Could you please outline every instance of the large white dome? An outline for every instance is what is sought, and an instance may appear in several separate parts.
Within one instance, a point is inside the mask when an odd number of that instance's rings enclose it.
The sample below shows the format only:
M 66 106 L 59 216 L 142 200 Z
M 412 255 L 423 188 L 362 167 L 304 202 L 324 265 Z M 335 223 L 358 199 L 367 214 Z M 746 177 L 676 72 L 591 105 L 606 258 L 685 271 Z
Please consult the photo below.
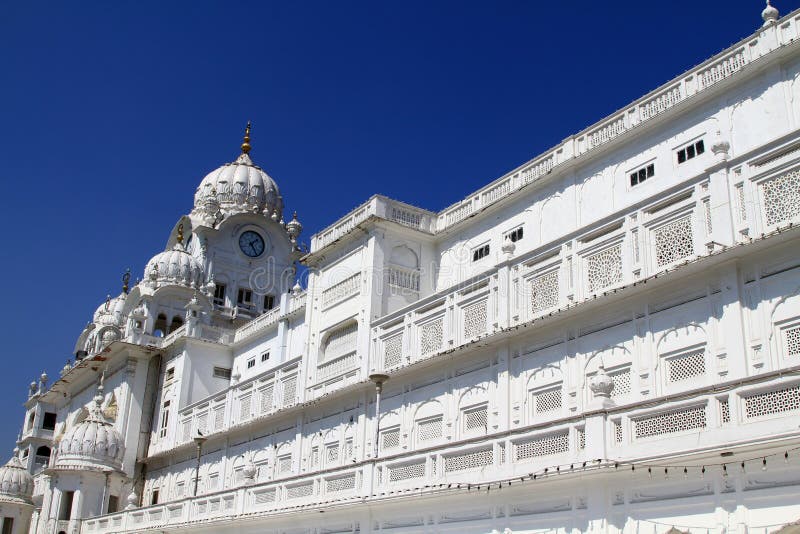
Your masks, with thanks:
M 124 442 L 121 436 L 103 414 L 101 409 L 102 399 L 102 383 L 89 408 L 89 415 L 85 420 L 67 430 L 58 445 L 58 455 L 56 459 L 56 467 L 113 469 L 117 470 L 121 469 L 124 452 Z
M 33 479 L 18 457 L 18 449 L 15 448 L 13 456 L 4 466 L 0 467 L 0 502 L 20 502 L 30 504 L 34 485 Z
M 250 148 L 249 139 L 250 125 L 248 123 L 241 154 L 234 162 L 223 165 L 210 173 L 202 180 L 196 192 L 194 202 L 194 212 L 209 217 L 220 215 L 224 218 L 237 213 L 257 213 L 278 220 L 282 217 L 283 201 L 276 183 L 264 170 L 254 164 L 249 155 Z
M 200 288 L 204 283 L 204 270 L 202 264 L 186 250 L 183 244 L 179 242 L 172 249 L 160 253 L 155 256 L 147 263 L 144 274 L 144 279 L 157 285 L 179 285 L 194 288 Z

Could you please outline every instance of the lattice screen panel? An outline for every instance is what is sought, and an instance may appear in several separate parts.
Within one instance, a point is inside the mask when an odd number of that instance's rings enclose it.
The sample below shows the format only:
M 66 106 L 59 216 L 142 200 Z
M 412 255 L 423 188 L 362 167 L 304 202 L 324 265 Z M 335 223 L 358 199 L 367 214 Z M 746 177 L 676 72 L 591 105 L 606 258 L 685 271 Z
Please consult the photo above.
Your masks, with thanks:
M 749 419 L 796 410 L 800 410 L 800 384 L 795 385 L 772 391 L 751 395 L 744 398 L 745 412 L 745 416 Z
M 622 245 L 618 244 L 595 253 L 587 257 L 585 262 L 586 266 L 587 280 L 587 284 L 589 292 L 596 292 L 614 284 L 619 283 L 622 279 Z
M 730 406 L 728 398 L 720 399 L 719 402 L 720 415 L 722 423 L 729 423 L 731 419 L 730 414 Z
M 691 215 L 686 215 L 659 228 L 653 231 L 655 246 L 655 252 L 656 262 L 658 266 L 663 266 L 687 257 L 693 254 L 693 247 L 692 220 Z
M 788 357 L 800 356 L 800 326 L 796 326 L 785 330 L 784 332 L 787 354 Z
M 559 270 L 553 270 L 553 271 L 543 274 L 532 279 L 530 283 L 532 313 L 536 313 L 555 306 L 559 303 Z
M 612 421 L 615 443 L 622 443 L 623 439 L 623 431 L 622 424 L 621 420 Z
M 331 493 L 335 492 L 351 490 L 355 488 L 355 483 L 356 481 L 355 474 L 353 474 L 348 476 L 330 479 L 326 479 L 326 492 Z
M 324 353 L 325 360 L 331 360 L 349 353 L 356 350 L 358 327 L 356 323 L 351 323 L 335 330 L 329 334 L 325 342 Z
M 311 454 L 310 459 L 312 468 L 313 467 L 318 467 L 320 459 L 319 448 L 318 446 L 314 446 L 311 450 Z
M 800 168 L 785 174 L 771 179 L 762 183 L 761 188 L 764 215 L 767 226 L 788 221 L 800 215 Z
M 240 421 L 244 421 L 250 418 L 251 412 L 251 405 L 252 395 L 248 394 L 241 397 L 240 400 Z
M 338 462 L 339 458 L 339 444 L 334 444 L 326 446 L 326 456 L 325 460 L 327 465 L 332 465 Z
M 204 435 L 208 432 L 208 413 L 207 411 L 198 415 L 197 420 L 197 427 L 198 431 Z
M 224 406 L 220 406 L 214 409 L 214 426 L 215 430 L 219 430 L 223 428 L 224 424 L 224 414 L 225 410 Z
M 559 410 L 562 406 L 562 387 L 555 388 L 538 392 L 533 395 L 534 405 L 536 414 L 540 414 Z
M 282 402 L 284 407 L 290 406 L 294 404 L 296 400 L 297 382 L 297 376 L 293 376 L 283 380 L 283 397 Z
M 191 420 L 185 420 L 182 424 L 182 431 L 181 435 L 182 437 L 182 441 L 187 441 L 191 439 Z
M 617 371 L 610 373 L 614 386 L 611 395 L 613 397 L 621 397 L 630 394 L 631 390 L 631 375 L 630 368 L 625 368 L 627 369 Z
M 706 373 L 705 358 L 705 349 L 701 349 L 676 357 L 672 358 L 667 361 L 668 365 L 668 379 L 670 383 L 678 382 L 704 375 Z
M 387 430 L 381 433 L 381 450 L 387 450 L 399 447 L 400 443 L 400 432 L 399 428 L 395 429 Z
M 272 408 L 273 397 L 274 393 L 274 387 L 273 383 L 263 387 L 259 390 L 260 400 L 260 413 L 265 413 L 269 412 Z
M 314 492 L 314 487 L 313 482 L 309 482 L 304 484 L 295 486 L 287 487 L 286 490 L 287 499 L 291 499 L 305 497 L 312 495 Z
M 254 497 L 254 504 L 261 504 L 274 503 L 276 496 L 276 492 L 274 488 L 252 494 Z
M 638 439 L 656 436 L 661 436 L 695 429 L 704 428 L 707 426 L 706 406 L 697 406 L 672 411 L 636 420 L 634 420 L 635 436 Z
M 486 406 L 483 407 L 466 411 L 463 414 L 464 419 L 463 428 L 465 432 L 474 432 L 481 431 L 485 432 L 488 427 L 488 411 Z
M 447 456 L 444 459 L 444 468 L 446 473 L 481 467 L 493 464 L 493 450 L 491 446 L 487 448 L 455 455 Z
M 442 346 L 443 334 L 443 318 L 441 317 L 424 324 L 420 328 L 420 350 L 421 354 L 428 354 L 440 350 Z
M 292 468 L 292 460 L 291 455 L 285 455 L 277 458 L 278 473 L 286 473 L 291 472 Z
M 387 368 L 393 367 L 400 364 L 402 360 L 402 348 L 403 334 L 401 333 L 388 338 L 384 342 L 384 367 Z
M 557 433 L 553 433 L 548 435 L 537 437 L 521 442 L 515 443 L 516 461 L 546 456 L 568 452 L 569 448 L 569 430 L 564 430 Z
M 464 338 L 469 339 L 485 333 L 487 330 L 487 301 L 484 300 L 463 308 L 464 332 Z
M 352 458 L 353 454 L 353 438 L 349 438 L 345 440 L 343 455 L 343 458 L 346 460 Z
M 419 441 L 426 441 L 436 439 L 442 437 L 442 417 L 437 417 L 418 422 L 417 427 L 417 436 Z
M 579 450 L 584 450 L 586 447 L 586 436 L 585 429 L 581 427 L 576 429 L 577 442 L 577 446 Z
M 422 462 L 414 463 L 397 466 L 393 466 L 389 468 L 389 482 L 395 482 L 417 478 L 421 478 L 425 476 L 425 461 Z

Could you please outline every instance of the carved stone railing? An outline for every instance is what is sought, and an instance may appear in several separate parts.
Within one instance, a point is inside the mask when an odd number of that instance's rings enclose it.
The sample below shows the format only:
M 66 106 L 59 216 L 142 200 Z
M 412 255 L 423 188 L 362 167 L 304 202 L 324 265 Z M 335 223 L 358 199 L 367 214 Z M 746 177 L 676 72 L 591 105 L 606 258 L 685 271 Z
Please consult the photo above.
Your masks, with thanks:
M 280 315 L 280 308 L 274 308 L 253 319 L 235 331 L 233 342 L 234 341 L 236 343 L 265 328 L 278 322 Z

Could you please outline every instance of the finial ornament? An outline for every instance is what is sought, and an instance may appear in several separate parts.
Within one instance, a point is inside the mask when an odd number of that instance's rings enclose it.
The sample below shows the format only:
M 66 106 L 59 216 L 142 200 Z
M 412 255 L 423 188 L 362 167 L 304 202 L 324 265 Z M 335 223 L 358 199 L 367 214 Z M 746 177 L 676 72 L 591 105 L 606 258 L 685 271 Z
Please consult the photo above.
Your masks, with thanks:
M 177 232 L 177 240 L 178 244 L 183 244 L 183 225 L 182 223 L 178 225 Z
M 241 147 L 242 154 L 248 154 L 251 149 L 250 140 L 251 123 L 252 122 L 248 121 L 246 126 L 244 138 Z
M 768 26 L 776 23 L 779 18 L 779 12 L 776 8 L 772 6 L 770 0 L 766 0 L 766 6 L 762 13 L 762 18 L 764 22 L 763 26 Z
M 122 285 L 122 290 L 124 294 L 128 294 L 129 290 L 129 283 L 131 276 L 130 272 L 130 268 L 128 268 L 125 272 L 122 277 L 123 287 Z

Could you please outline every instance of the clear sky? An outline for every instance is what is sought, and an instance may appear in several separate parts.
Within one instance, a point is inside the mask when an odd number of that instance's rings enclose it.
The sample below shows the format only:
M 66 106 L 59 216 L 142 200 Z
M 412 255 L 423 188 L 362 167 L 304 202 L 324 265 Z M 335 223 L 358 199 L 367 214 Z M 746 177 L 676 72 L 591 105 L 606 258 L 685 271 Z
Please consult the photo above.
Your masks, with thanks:
M 588 1 L 444 1 L 120 2 L 0 2 L 0 176 L 5 224 L 0 279 L 4 299 L 0 310 L 3 368 L 0 380 L 0 456 L 8 454 L 22 422 L 27 385 L 45 369 L 53 379 L 72 353 L 77 336 L 107 294 L 117 295 L 125 268 L 139 278 L 148 259 L 161 250 L 176 220 L 191 209 L 194 191 L 205 174 L 237 156 L 245 121 L 253 120 L 251 157 L 277 181 L 289 212 L 296 210 L 305 228 L 304 241 L 376 192 L 438 211 L 759 28 L 763 2 L 754 0 Z M 782 15 L 800 6 L 800 0 L 774 0 Z

